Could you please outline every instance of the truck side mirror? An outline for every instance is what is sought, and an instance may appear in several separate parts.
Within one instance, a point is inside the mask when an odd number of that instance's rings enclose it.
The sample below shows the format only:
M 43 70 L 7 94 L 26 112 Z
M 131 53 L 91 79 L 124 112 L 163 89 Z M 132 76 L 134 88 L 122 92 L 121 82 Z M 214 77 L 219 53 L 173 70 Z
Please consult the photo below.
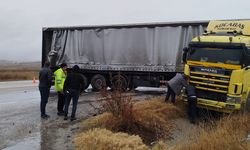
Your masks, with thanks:
M 187 55 L 189 50 L 189 48 L 185 47 L 183 49 L 183 54 L 182 59 L 183 63 L 186 63 L 187 59 Z

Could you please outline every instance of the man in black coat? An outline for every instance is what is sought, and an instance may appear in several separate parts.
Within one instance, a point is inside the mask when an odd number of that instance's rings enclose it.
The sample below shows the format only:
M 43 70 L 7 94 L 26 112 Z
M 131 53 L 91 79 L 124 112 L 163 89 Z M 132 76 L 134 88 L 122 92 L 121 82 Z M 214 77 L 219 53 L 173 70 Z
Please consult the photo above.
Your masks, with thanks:
M 45 62 L 44 67 L 40 70 L 39 75 L 39 89 L 41 97 L 40 109 L 41 113 L 41 117 L 43 118 L 47 118 L 50 116 L 46 114 L 46 104 L 47 104 L 50 92 L 51 83 L 52 77 L 52 73 L 49 67 L 50 65 L 50 63 L 49 62 Z
M 189 84 L 186 88 L 186 90 L 188 101 L 188 115 L 191 123 L 195 123 L 196 119 L 197 107 L 197 101 L 196 90 L 194 86 L 190 85 Z
M 64 112 L 65 110 L 65 115 L 64 120 L 67 120 L 68 118 L 68 108 L 70 104 L 71 99 L 73 99 L 73 104 L 71 116 L 71 121 L 76 120 L 75 115 L 77 107 L 78 99 L 81 91 L 82 91 L 84 83 L 84 80 L 82 76 L 79 72 L 80 71 L 79 66 L 75 65 L 72 69 L 73 72 L 69 74 L 66 78 L 64 85 L 64 92 L 66 95 L 65 107 Z

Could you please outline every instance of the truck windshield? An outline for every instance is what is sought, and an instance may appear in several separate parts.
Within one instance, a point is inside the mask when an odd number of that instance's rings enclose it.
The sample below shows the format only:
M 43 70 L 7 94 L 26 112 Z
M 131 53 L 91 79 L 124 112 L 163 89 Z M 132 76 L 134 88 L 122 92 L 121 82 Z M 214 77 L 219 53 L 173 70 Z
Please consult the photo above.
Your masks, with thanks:
M 237 49 L 233 48 L 212 48 L 208 47 L 204 48 L 199 48 L 201 47 L 196 48 L 192 47 L 190 51 L 188 56 L 188 60 L 206 62 L 219 63 L 228 64 L 239 65 L 242 55 L 242 49 L 238 48 Z

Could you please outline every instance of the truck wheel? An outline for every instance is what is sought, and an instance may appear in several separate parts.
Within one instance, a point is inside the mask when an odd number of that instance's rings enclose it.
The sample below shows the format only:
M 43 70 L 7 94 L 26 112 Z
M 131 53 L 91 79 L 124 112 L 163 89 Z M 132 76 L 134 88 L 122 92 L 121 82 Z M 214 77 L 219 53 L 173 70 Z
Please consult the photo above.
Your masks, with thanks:
M 87 77 L 84 75 L 82 75 L 84 81 L 83 90 L 87 89 L 89 85 L 89 83 Z
M 99 74 L 97 74 L 93 76 L 91 80 L 91 85 L 94 91 L 99 91 L 104 88 L 106 88 L 107 85 L 106 80 L 104 76 Z
M 125 77 L 121 75 L 116 75 L 112 78 L 112 82 L 111 89 L 113 90 L 126 91 L 128 87 L 128 83 Z

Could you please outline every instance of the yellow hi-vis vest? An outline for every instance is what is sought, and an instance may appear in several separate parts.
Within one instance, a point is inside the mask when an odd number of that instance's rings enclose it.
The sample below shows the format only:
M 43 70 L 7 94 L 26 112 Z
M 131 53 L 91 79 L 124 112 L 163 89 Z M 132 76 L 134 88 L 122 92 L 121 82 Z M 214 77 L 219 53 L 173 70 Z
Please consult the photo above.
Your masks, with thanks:
M 59 69 L 54 72 L 55 78 L 55 90 L 58 92 L 62 92 L 63 90 L 64 83 L 66 78 L 66 75 L 62 69 L 61 67 L 60 69 Z

